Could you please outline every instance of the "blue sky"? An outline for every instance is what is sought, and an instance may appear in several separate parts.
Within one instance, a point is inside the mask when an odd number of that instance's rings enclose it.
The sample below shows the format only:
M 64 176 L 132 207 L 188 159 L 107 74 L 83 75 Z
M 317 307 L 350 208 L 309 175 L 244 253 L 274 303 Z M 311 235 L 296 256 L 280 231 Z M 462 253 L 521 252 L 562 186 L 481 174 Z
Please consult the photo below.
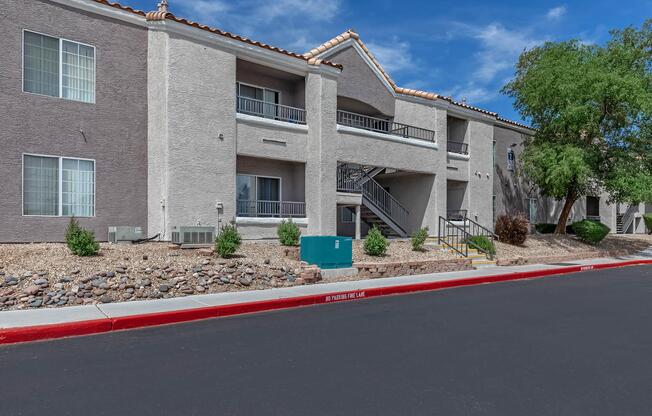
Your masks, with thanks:
M 519 121 L 521 117 L 513 110 L 511 99 L 500 94 L 500 88 L 512 76 L 514 63 L 522 50 L 548 40 L 578 39 L 590 43 L 601 43 L 609 38 L 609 29 L 641 24 L 646 16 L 652 16 L 652 0 L 605 0 L 556 2 L 538 1 L 360 0 L 169 0 L 171 11 L 176 15 L 296 52 L 304 52 L 328 40 L 349 28 L 354 28 L 399 86 L 437 92 L 498 113 L 504 117 Z M 121 3 L 146 11 L 155 9 L 155 0 L 122 0 Z

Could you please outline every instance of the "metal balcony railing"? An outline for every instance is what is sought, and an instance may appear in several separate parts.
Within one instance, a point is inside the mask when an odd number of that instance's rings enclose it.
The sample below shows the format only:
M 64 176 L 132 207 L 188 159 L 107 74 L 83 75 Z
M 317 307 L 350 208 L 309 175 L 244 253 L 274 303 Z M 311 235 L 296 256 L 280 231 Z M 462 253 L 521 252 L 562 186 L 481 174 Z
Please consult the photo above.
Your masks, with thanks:
M 463 142 L 458 141 L 448 140 L 447 143 L 447 151 L 453 153 L 461 154 L 464 155 L 468 155 L 468 144 Z
M 380 133 L 393 135 L 407 138 L 411 138 L 434 142 L 435 140 L 435 132 L 431 130 L 394 122 L 389 120 L 358 114 L 346 111 L 337 110 L 337 123 L 341 125 L 353 127 Z
M 277 201 L 253 200 L 237 200 L 237 216 L 244 217 L 269 217 L 292 218 L 304 218 L 306 215 L 305 206 L 305 202 Z
M 462 221 L 466 219 L 468 211 L 466 210 L 447 210 L 447 215 L 446 219 L 450 221 Z
M 306 111 L 303 109 L 277 104 L 240 96 L 237 96 L 237 112 L 282 121 L 298 124 L 306 124 Z

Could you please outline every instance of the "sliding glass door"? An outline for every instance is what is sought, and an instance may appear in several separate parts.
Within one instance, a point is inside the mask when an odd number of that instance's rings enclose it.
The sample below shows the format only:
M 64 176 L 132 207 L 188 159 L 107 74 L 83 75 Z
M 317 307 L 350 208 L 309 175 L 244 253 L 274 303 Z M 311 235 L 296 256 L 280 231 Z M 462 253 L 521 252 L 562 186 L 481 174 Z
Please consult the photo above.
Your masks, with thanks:
M 280 178 L 261 177 L 257 177 L 257 197 L 259 206 L 258 209 L 259 215 L 264 216 L 278 216 L 280 213 Z

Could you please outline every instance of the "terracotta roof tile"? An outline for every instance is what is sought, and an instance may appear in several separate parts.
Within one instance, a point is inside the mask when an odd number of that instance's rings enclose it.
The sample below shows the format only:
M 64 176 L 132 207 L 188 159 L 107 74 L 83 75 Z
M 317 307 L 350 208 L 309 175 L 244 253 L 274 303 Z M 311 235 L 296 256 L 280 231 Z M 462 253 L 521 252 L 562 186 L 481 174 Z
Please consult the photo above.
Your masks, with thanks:
M 97 3 L 103 4 L 108 6 L 126 11 L 143 16 L 145 16 L 145 12 L 135 9 L 129 6 L 122 5 L 118 3 L 105 0 L 91 0 Z

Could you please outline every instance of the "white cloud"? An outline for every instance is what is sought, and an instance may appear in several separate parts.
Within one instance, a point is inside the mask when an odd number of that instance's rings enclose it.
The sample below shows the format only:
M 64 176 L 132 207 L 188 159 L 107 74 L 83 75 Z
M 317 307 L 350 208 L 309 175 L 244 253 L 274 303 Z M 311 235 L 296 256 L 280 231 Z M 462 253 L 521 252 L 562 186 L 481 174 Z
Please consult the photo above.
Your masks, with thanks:
M 558 6 L 550 9 L 546 14 L 546 18 L 550 20 L 557 20 L 564 16 L 566 13 L 566 6 L 562 5 L 563 6 Z
M 262 22 L 270 22 L 280 18 L 286 18 L 294 16 L 302 16 L 309 20 L 320 21 L 328 21 L 334 18 L 338 13 L 340 6 L 340 0 L 276 0 L 274 1 L 253 1 L 254 6 L 254 18 Z
M 395 39 L 390 42 L 385 42 L 381 44 L 373 42 L 366 43 L 366 45 L 373 55 L 380 63 L 383 68 L 391 75 L 394 72 L 398 72 L 413 69 L 415 65 L 410 51 L 410 47 L 409 43 Z

